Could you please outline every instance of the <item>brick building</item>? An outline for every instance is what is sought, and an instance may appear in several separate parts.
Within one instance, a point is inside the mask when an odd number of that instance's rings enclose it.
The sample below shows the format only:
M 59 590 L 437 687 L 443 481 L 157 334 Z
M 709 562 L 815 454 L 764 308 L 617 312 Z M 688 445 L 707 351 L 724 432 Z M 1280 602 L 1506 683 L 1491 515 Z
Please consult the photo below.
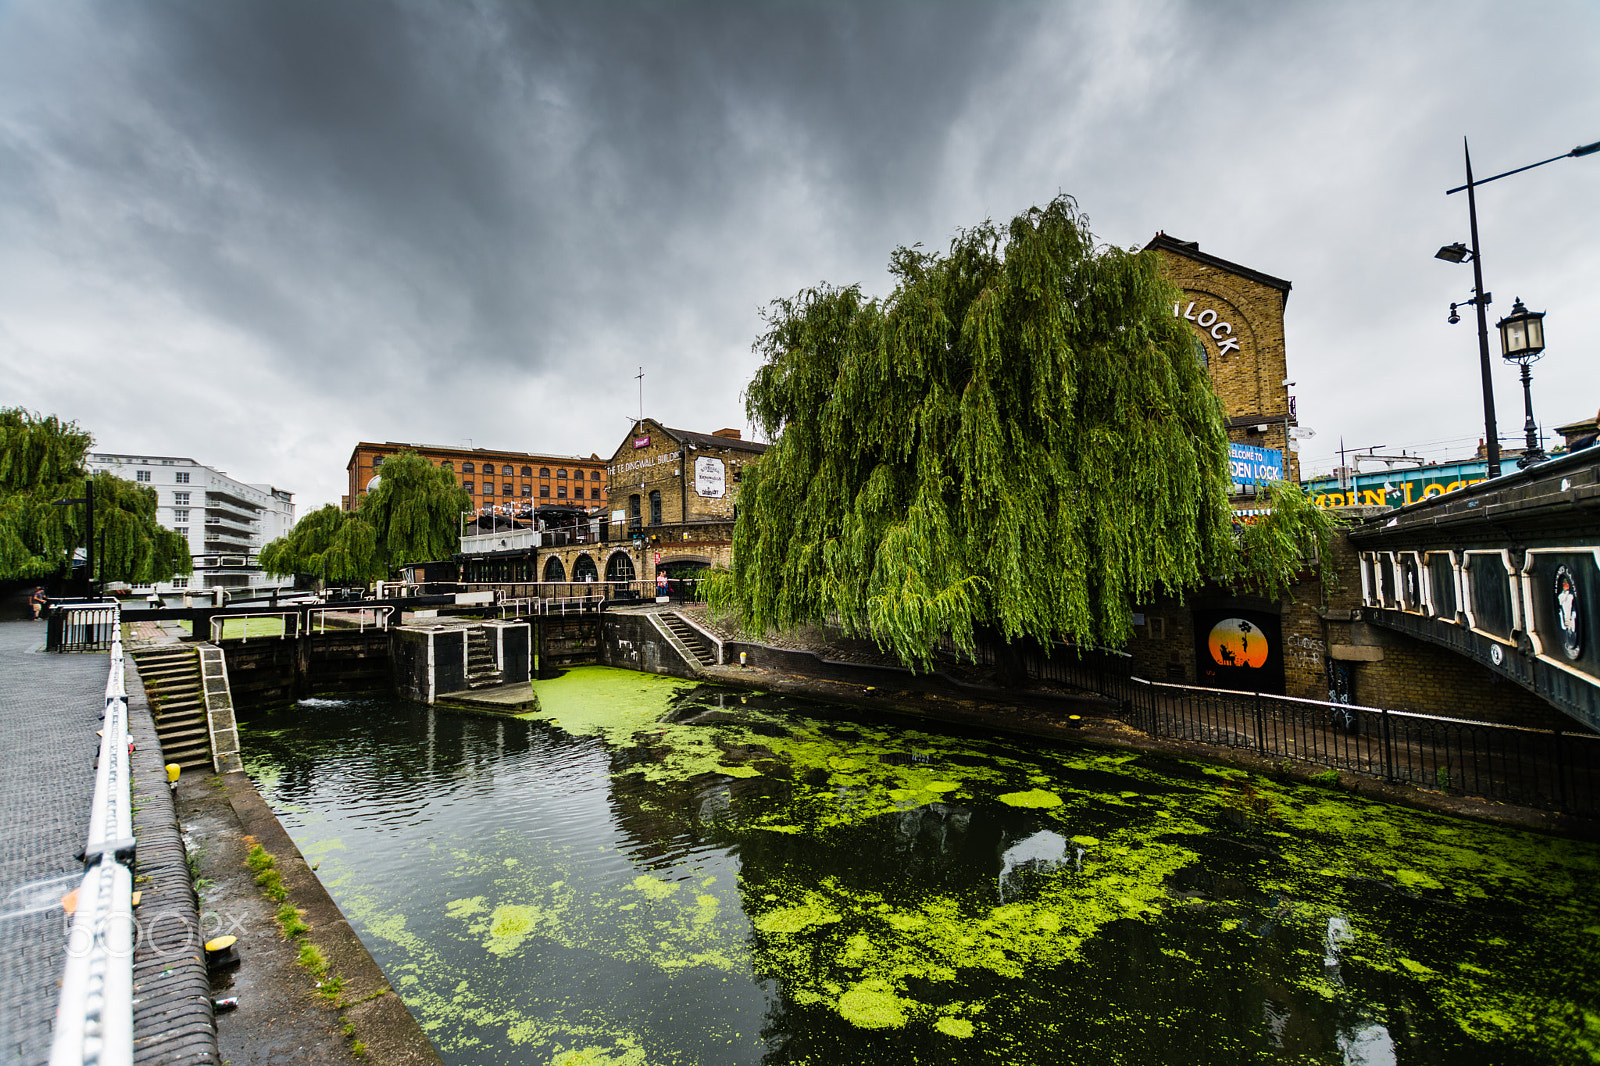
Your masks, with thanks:
M 758 460 L 767 445 L 743 440 L 739 429 L 720 429 L 710 434 L 666 427 L 652 419 L 642 419 L 619 445 L 607 466 L 612 534 L 642 539 L 650 545 L 656 575 L 676 576 L 680 573 L 705 567 L 729 565 L 733 523 L 736 516 L 740 484 L 745 467 Z
M 358 504 L 387 457 L 407 449 L 418 453 L 435 465 L 451 470 L 481 511 L 498 507 L 502 512 L 528 505 L 567 503 L 591 510 L 604 508 L 607 498 L 606 463 L 596 454 L 582 457 L 473 448 L 469 449 L 397 442 L 358 442 L 347 464 L 349 490 L 340 503 L 346 511 Z
M 1163 277 L 1184 291 L 1185 299 L 1174 305 L 1174 314 L 1189 321 L 1202 346 L 1212 383 L 1223 403 L 1229 438 L 1233 443 L 1282 452 L 1289 478 L 1299 481 L 1298 458 L 1290 449 L 1289 428 L 1297 423 L 1289 392 L 1284 317 L 1290 282 L 1200 251 L 1198 243 L 1181 241 L 1159 232 L 1144 248 L 1160 255 Z

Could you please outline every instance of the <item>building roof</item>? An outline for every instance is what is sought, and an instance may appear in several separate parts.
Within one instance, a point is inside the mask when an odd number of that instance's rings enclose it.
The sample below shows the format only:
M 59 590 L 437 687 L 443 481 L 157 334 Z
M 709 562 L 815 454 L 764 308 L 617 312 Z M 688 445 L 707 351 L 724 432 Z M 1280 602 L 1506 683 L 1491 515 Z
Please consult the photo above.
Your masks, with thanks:
M 1282 292 L 1286 298 L 1292 286 L 1290 282 L 1201 251 L 1197 242 L 1186 242 L 1170 236 L 1163 231 L 1156 234 L 1143 250 L 1156 250 L 1182 256 L 1237 275 Z
M 461 456 L 467 458 L 510 457 L 534 460 L 547 460 L 559 462 L 582 462 L 603 463 L 598 455 L 592 454 L 588 457 L 569 455 L 482 448 L 462 448 L 458 446 L 441 446 L 417 443 L 397 442 L 386 442 L 380 443 L 361 441 L 353 448 L 347 468 L 354 463 L 357 453 L 362 450 L 396 451 L 410 450 L 422 453 L 441 453 Z
M 698 447 L 723 448 L 746 451 L 759 454 L 768 449 L 767 444 L 735 438 L 718 436 L 708 433 L 673 428 L 654 422 L 666 433 L 683 444 L 693 443 Z

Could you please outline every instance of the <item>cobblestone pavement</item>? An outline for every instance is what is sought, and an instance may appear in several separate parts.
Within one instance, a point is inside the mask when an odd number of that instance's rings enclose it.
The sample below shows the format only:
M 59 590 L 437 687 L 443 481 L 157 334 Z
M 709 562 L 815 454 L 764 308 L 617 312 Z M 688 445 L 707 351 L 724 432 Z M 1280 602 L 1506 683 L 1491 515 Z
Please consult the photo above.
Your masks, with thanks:
M 83 866 L 75 857 L 84 845 L 94 781 L 94 767 L 108 661 L 106 653 L 54 654 L 44 653 L 45 622 L 17 621 L 0 623 L 0 1062 L 32 1064 L 48 1060 L 59 981 L 65 960 L 66 918 L 59 900 L 82 880 Z

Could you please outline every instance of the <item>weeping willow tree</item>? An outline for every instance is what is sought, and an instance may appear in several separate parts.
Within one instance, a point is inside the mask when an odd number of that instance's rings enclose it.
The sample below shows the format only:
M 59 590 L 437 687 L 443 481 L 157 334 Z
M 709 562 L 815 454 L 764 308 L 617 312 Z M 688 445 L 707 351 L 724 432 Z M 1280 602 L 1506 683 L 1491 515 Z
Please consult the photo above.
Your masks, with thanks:
M 370 524 L 331 503 L 302 517 L 289 533 L 268 543 L 260 551 L 258 561 L 264 571 L 281 576 L 304 574 L 335 584 L 365 583 L 384 574 L 376 549 L 376 541 Z
M 90 476 L 83 465 L 93 438 L 73 423 L 15 408 L 0 409 L 0 579 L 36 579 L 68 574 L 74 550 L 87 544 L 87 509 L 80 504 L 57 506 L 58 499 L 83 499 L 90 481 L 95 504 L 96 581 L 154 582 L 193 571 L 187 540 L 158 524 L 156 491 L 104 472 Z
M 259 562 L 266 571 L 277 575 L 307 574 L 335 584 L 362 583 L 387 576 L 394 568 L 416 562 L 444 559 L 458 552 L 460 514 L 471 506 L 471 500 L 449 471 L 436 467 L 415 452 L 404 451 L 386 459 L 378 486 L 364 498 L 358 511 L 348 512 L 330 504 L 303 517 L 288 534 L 263 547 Z
M 1121 644 L 1131 635 L 1131 607 L 1163 593 L 1180 595 L 1214 578 L 1279 588 L 1298 566 L 1279 549 L 1316 541 L 1315 519 L 1294 508 L 1251 533 L 1264 550 L 1240 553 L 1229 503 L 1228 443 L 1222 410 L 1187 326 L 1170 311 L 1179 293 L 1159 276 L 1155 255 L 1097 246 L 1073 200 L 1063 197 L 1018 216 L 1005 231 L 989 223 L 959 233 L 944 256 L 901 247 L 891 259 L 895 290 L 885 300 L 866 300 L 857 287 L 817 287 L 771 305 L 755 349 L 765 360 L 746 392 L 749 416 L 774 444 L 744 478 L 730 574 L 712 584 L 717 606 L 736 609 L 758 631 L 827 619 L 892 650 L 908 663 L 927 664 L 942 638 L 970 651 L 979 630 L 1009 642 L 1023 638 Z
M 372 526 L 380 559 L 391 569 L 412 563 L 445 559 L 459 551 L 460 517 L 473 503 L 452 472 L 436 466 L 413 451 L 403 451 L 385 459 L 379 484 L 363 501 L 358 514 Z

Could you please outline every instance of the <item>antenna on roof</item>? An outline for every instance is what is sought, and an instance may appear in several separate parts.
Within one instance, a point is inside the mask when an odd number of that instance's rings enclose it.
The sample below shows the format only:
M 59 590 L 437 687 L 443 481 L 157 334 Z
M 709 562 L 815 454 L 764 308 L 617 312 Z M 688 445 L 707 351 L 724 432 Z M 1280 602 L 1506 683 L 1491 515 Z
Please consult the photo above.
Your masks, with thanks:
M 636 377 L 639 381 L 639 416 L 638 421 L 642 424 L 642 381 L 644 374 L 642 365 Z

